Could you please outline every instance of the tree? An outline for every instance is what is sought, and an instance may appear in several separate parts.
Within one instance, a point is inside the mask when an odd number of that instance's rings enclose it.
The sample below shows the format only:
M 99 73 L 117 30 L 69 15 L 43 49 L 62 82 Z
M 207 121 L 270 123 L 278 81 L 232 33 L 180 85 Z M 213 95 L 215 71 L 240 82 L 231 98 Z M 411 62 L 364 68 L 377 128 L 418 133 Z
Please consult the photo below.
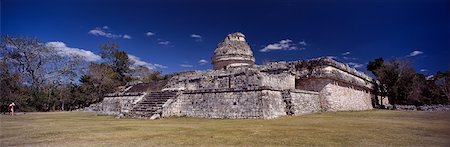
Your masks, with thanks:
M 437 72 L 435 76 L 433 78 L 434 84 L 436 84 L 436 85 L 440 91 L 447 99 L 449 103 L 450 101 L 450 71 L 446 71 L 448 72 Z
M 388 96 L 389 100 L 392 104 L 404 104 L 411 103 L 407 98 L 412 95 L 411 91 L 413 90 L 414 79 L 417 74 L 408 61 L 402 60 L 392 60 L 384 64 L 384 59 L 379 58 L 374 61 L 369 62 L 368 66 L 368 70 L 372 71 L 376 77 L 380 84 L 378 87 L 381 94 L 381 96 Z
M 376 77 L 377 75 L 376 70 L 380 69 L 384 64 L 384 59 L 380 57 L 380 58 L 375 59 L 374 61 L 370 61 L 367 66 L 367 70 L 372 72 Z
M 116 74 L 113 78 L 119 80 L 121 83 L 121 85 L 124 85 L 131 80 L 131 75 L 130 77 L 131 70 L 130 66 L 134 64 L 133 63 L 129 58 L 127 53 L 123 51 L 119 50 L 119 45 L 116 43 L 106 43 L 101 46 L 101 57 L 106 61 L 105 63 L 111 66 L 113 70 Z
M 7 65 L 9 73 L 19 73 L 22 79 L 21 84 L 23 84 L 27 87 L 29 87 L 31 99 L 27 99 L 27 104 L 35 106 L 35 108 L 42 110 L 48 107 L 45 101 L 46 94 L 43 91 L 43 86 L 45 79 L 48 74 L 49 70 L 49 63 L 57 57 L 56 52 L 53 48 L 47 46 L 42 42 L 35 38 L 18 36 L 15 37 L 11 36 L 2 36 L 2 41 L 1 45 L 2 49 L 3 60 Z

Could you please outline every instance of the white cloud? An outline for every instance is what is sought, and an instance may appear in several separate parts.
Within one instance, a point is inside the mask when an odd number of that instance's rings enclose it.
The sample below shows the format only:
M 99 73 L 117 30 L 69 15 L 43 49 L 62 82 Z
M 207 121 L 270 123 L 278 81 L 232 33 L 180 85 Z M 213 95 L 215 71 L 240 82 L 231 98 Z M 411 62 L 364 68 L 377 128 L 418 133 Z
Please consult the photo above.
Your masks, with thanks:
M 193 65 L 187 64 L 180 64 L 180 66 L 185 68 L 189 68 L 193 67 Z
M 347 63 L 350 67 L 355 68 L 360 68 L 364 66 L 363 64 L 356 63 L 352 62 L 348 62 L 350 63 Z
M 101 36 L 109 38 L 120 38 L 131 39 L 131 36 L 127 35 L 128 34 L 123 35 L 119 34 L 114 34 L 109 31 L 109 27 L 108 26 L 104 26 L 102 27 L 97 27 L 89 31 L 88 33 L 93 35 L 96 36 Z
M 130 36 L 126 34 L 122 36 L 124 37 L 123 38 L 127 39 L 131 39 L 131 36 Z
M 202 59 L 197 62 L 201 65 L 205 65 L 204 64 L 208 63 L 208 61 L 203 59 Z
M 416 56 L 424 53 L 421 51 L 416 50 L 412 52 L 408 55 L 407 56 L 407 57 L 411 57 Z
M 169 45 L 170 43 L 170 41 L 161 41 L 159 42 L 158 43 L 158 44 L 163 45 Z
M 134 66 L 145 66 L 150 69 L 163 68 L 167 68 L 167 66 L 165 66 L 158 64 L 154 64 L 146 62 L 142 60 L 138 57 L 130 54 L 128 54 L 128 56 L 130 59 L 130 60 L 134 62 Z
M 156 34 L 152 32 L 148 32 L 147 31 L 146 36 L 152 36 Z
M 156 67 L 161 68 L 166 68 L 168 67 L 160 64 L 152 64 Z
M 336 60 L 338 58 L 335 56 L 325 56 L 328 58 L 332 58 L 330 59 Z
M 347 52 L 349 51 L 343 53 L 340 55 L 350 55 L 351 53 L 352 52 Z
M 82 49 L 76 48 L 67 47 L 65 43 L 61 42 L 48 42 L 47 41 L 46 46 L 54 48 L 56 51 L 57 49 L 58 54 L 62 56 L 68 56 L 72 57 L 74 56 L 78 56 L 83 57 L 80 59 L 83 59 L 87 61 L 97 61 L 101 60 L 101 56 L 97 55 L 90 51 Z
M 305 41 L 302 41 L 298 43 L 303 46 L 307 46 L 308 45 Z
M 420 72 L 427 72 L 429 70 L 427 69 L 420 69 Z
M 197 34 L 191 34 L 191 37 L 196 38 L 201 38 L 203 37 Z
M 292 40 L 288 39 L 284 39 L 286 40 L 282 40 L 277 43 L 270 44 L 264 47 L 264 48 L 259 51 L 262 52 L 268 52 L 272 50 L 289 50 L 306 49 L 304 48 L 299 48 L 295 45 L 297 44 L 292 43 Z
M 199 42 L 202 41 L 202 36 L 197 34 L 192 34 L 189 36 L 195 39 L 195 41 Z

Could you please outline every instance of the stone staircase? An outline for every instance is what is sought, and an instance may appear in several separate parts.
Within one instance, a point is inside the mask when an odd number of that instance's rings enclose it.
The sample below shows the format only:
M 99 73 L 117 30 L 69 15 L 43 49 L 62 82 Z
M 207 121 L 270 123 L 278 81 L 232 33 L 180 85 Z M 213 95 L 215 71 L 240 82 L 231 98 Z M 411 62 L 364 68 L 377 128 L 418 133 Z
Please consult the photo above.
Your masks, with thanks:
M 162 112 L 162 108 L 165 103 L 170 99 L 176 96 L 178 92 L 172 91 L 166 91 L 162 92 L 151 92 L 140 101 L 133 106 L 133 108 L 130 113 L 129 116 L 134 117 L 143 118 L 141 117 L 149 118 L 157 114 L 161 117 Z

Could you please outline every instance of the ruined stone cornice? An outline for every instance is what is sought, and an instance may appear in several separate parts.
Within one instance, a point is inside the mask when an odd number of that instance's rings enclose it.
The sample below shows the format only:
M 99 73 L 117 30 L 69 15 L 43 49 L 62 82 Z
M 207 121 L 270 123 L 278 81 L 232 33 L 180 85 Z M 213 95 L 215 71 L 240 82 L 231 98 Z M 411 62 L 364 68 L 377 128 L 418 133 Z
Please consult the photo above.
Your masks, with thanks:
M 238 88 L 229 88 L 211 89 L 205 89 L 189 90 L 185 90 L 181 93 L 187 94 L 206 93 L 215 93 L 234 92 L 240 92 L 259 91 L 266 90 L 275 91 L 286 91 L 299 93 L 316 94 L 318 95 L 319 93 L 318 92 L 301 90 L 295 89 L 291 89 L 285 90 L 287 89 L 281 89 L 268 86 L 259 86 L 257 87 Z
M 289 62 L 288 64 L 294 64 L 297 69 L 300 68 L 305 68 L 309 69 L 317 67 L 318 68 L 326 66 L 331 66 L 341 70 L 350 74 L 358 77 L 369 82 L 373 82 L 373 79 L 367 75 L 363 73 L 358 71 L 355 69 L 350 67 L 346 64 L 338 62 L 328 57 L 321 57 L 319 58 L 312 59 L 308 60 L 300 61 Z
M 264 72 L 274 71 L 281 70 L 289 70 L 289 71 L 294 73 L 296 72 L 305 70 L 312 71 L 316 70 L 329 66 L 333 67 L 349 74 L 355 76 L 364 80 L 368 82 L 373 82 L 373 79 L 367 75 L 358 71 L 355 69 L 350 67 L 346 64 L 342 63 L 340 63 L 330 58 L 324 57 L 320 57 L 322 58 L 317 58 L 308 60 L 304 60 L 287 62 L 283 61 L 277 62 L 272 62 L 265 65 L 262 65 L 258 67 Z

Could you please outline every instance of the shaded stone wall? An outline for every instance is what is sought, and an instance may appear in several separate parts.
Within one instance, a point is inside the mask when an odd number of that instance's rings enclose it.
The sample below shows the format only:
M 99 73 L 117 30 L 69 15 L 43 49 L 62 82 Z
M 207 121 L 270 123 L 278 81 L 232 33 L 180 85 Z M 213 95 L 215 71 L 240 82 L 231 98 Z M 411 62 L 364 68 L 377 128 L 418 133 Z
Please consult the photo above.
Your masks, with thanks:
M 309 91 L 320 92 L 324 89 L 327 84 L 334 82 L 330 79 L 318 78 L 308 78 L 304 79 L 296 79 L 295 84 L 295 89 L 305 90 Z
M 314 113 L 320 112 L 321 110 L 320 102 L 319 97 L 319 93 L 306 91 L 296 90 L 292 91 L 290 93 L 291 100 L 293 105 L 294 115 L 300 115 Z
M 372 104 L 372 100 L 373 96 L 368 89 L 343 82 L 334 80 L 321 78 L 316 79 L 303 79 L 297 80 L 296 87 L 298 89 L 314 91 L 319 92 L 321 96 L 319 99 L 324 110 L 325 111 L 341 111 L 360 110 L 364 110 L 373 109 Z

